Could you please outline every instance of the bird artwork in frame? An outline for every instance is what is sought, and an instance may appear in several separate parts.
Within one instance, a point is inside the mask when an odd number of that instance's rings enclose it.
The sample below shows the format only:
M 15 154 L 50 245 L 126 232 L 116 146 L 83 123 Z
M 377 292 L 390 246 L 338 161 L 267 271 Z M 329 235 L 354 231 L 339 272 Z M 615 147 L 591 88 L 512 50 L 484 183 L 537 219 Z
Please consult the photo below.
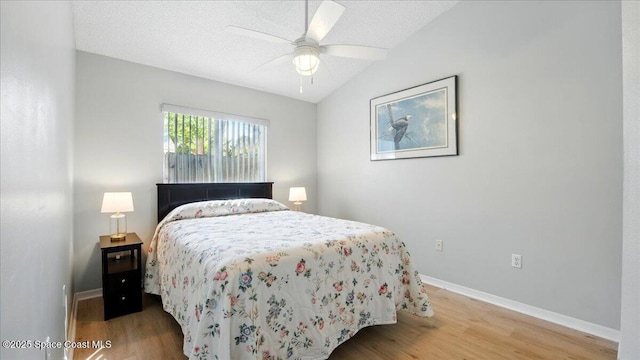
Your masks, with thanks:
M 370 114 L 371 160 L 383 160 L 409 158 L 458 155 L 457 147 L 456 76 L 447 78 L 378 97 L 370 100 Z

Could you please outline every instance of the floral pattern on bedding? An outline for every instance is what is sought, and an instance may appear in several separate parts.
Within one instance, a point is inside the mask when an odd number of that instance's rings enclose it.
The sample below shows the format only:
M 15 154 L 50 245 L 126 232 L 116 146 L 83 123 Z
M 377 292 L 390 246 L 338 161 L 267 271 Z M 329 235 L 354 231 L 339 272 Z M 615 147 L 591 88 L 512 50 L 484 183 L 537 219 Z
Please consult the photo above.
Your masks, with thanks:
M 184 336 L 183 352 L 191 359 L 325 359 L 337 346 L 351 337 L 362 327 L 396 322 L 396 309 L 402 309 L 423 317 L 433 316 L 431 305 L 403 243 L 389 230 L 372 225 L 288 211 L 285 206 L 273 200 L 253 200 L 194 203 L 175 210 L 158 225 L 149 250 L 145 279 L 145 291 L 162 296 L 163 306 L 181 325 Z

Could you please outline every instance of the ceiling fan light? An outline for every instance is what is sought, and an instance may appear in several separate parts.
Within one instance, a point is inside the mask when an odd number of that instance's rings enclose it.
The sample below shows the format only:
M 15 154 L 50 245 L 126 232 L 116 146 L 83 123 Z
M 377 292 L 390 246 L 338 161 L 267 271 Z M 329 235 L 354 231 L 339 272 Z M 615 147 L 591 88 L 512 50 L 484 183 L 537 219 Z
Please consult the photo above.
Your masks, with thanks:
M 296 70 L 300 75 L 307 76 L 311 76 L 318 70 L 320 62 L 319 57 L 319 52 L 317 48 L 310 46 L 301 46 L 295 49 L 293 63 L 295 66 Z

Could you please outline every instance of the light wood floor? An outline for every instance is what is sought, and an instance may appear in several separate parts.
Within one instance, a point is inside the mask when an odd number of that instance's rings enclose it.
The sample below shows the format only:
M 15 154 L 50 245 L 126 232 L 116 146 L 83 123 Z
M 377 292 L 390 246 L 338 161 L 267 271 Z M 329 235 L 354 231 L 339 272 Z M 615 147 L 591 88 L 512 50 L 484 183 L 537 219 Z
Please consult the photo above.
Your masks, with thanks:
M 602 339 L 441 289 L 427 286 L 428 292 L 436 315 L 428 320 L 399 311 L 398 324 L 369 327 L 362 330 L 332 353 L 330 360 L 364 359 L 375 360 L 432 359 L 617 359 L 617 343 Z M 102 316 L 103 306 L 102 297 L 81 301 L 78 305 L 76 341 L 112 340 L 111 349 L 75 349 L 74 359 L 108 360 L 187 359 L 182 353 L 182 334 L 179 326 L 171 316 L 163 311 L 159 297 L 144 295 L 144 311 L 104 321 Z

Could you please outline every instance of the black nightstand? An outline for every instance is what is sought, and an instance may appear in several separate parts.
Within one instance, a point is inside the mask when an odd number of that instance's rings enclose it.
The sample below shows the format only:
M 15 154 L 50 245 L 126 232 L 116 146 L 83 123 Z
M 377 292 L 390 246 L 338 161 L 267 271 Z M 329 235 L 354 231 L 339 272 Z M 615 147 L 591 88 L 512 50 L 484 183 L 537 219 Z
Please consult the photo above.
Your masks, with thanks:
M 104 308 L 104 319 L 105 321 L 115 317 L 135 312 L 142 311 L 141 266 L 141 247 L 143 243 L 136 233 L 127 233 L 125 241 L 112 242 L 109 235 L 100 236 L 100 243 L 102 255 L 102 277 Z M 113 253 L 121 253 L 128 252 L 128 254 L 122 255 Z

